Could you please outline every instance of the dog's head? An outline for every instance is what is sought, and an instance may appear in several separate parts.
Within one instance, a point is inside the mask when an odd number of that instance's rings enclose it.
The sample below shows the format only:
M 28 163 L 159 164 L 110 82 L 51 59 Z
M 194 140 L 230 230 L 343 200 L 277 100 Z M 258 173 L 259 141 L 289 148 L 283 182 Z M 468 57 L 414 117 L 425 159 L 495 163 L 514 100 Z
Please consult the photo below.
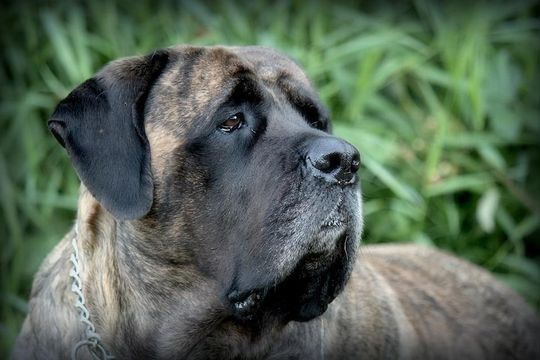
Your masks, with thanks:
M 308 320 L 321 314 L 344 286 L 351 268 L 361 228 L 361 212 L 357 173 L 360 159 L 357 150 L 350 144 L 332 135 L 328 112 L 319 100 L 305 75 L 295 62 L 272 50 L 258 47 L 204 48 L 180 46 L 159 51 L 144 57 L 121 59 L 108 65 L 93 78 L 82 84 L 60 103 L 49 121 L 50 130 L 65 148 L 84 186 L 120 224 L 128 224 L 137 234 L 137 245 L 148 261 L 180 269 L 188 264 L 201 276 L 213 279 L 219 286 L 223 300 L 229 307 L 232 317 L 241 321 L 278 317 L 283 320 Z

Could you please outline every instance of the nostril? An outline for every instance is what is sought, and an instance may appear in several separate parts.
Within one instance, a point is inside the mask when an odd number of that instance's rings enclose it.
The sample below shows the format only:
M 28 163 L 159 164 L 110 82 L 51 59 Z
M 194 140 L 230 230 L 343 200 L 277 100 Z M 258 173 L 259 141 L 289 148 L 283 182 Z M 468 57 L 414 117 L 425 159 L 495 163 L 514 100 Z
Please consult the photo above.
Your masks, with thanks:
M 361 162 L 360 156 L 358 152 L 356 152 L 353 156 L 352 160 L 351 161 L 351 165 L 350 167 L 351 173 L 355 173 L 359 170 Z
M 320 158 L 313 160 L 310 157 L 309 160 L 313 167 L 323 172 L 328 172 L 328 170 L 330 167 L 330 161 L 325 157 L 320 157 Z
M 341 159 L 339 154 L 334 153 L 330 154 L 326 154 L 315 159 L 309 159 L 314 167 L 319 170 L 326 173 L 330 173 L 336 169 L 340 165 Z
M 326 173 L 330 173 L 341 167 L 342 158 L 341 154 L 337 153 L 324 154 L 326 155 L 321 156 L 313 162 L 312 163 L 315 168 L 321 171 Z

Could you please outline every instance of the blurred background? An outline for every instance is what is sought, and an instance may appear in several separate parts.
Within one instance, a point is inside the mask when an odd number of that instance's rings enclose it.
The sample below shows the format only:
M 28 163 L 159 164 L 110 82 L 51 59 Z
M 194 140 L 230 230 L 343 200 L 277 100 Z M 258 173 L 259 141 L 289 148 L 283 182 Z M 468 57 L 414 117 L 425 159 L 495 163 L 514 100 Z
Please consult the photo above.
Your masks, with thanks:
M 47 131 L 46 121 L 56 103 L 108 61 L 122 56 L 144 54 L 158 48 L 180 43 L 203 44 L 258 44 L 278 48 L 301 62 L 332 114 L 335 132 L 357 146 L 363 155 L 362 184 L 365 201 L 365 243 L 412 242 L 445 249 L 485 267 L 540 309 L 540 75 L 540 10 L 537 1 L 463 2 L 414 1 L 365 3 L 279 0 L 266 3 L 259 1 L 171 2 L 144 1 L 30 2 L 21 1 L 0 4 L 1 43 L 0 104 L 0 358 L 7 354 L 24 319 L 32 278 L 44 257 L 73 224 L 79 183 L 64 151 Z

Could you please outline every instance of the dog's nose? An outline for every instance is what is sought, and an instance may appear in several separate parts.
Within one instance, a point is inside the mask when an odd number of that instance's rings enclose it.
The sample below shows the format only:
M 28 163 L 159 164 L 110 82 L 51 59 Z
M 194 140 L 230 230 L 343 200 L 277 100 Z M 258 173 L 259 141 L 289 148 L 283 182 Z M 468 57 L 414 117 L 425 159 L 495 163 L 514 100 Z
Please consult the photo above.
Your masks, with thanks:
M 343 185 L 353 183 L 356 178 L 356 174 L 359 169 L 360 163 L 360 156 L 358 150 L 349 143 L 339 138 L 327 136 L 317 138 L 311 141 L 308 148 L 306 159 L 307 168 L 313 175 L 324 179 L 329 182 Z

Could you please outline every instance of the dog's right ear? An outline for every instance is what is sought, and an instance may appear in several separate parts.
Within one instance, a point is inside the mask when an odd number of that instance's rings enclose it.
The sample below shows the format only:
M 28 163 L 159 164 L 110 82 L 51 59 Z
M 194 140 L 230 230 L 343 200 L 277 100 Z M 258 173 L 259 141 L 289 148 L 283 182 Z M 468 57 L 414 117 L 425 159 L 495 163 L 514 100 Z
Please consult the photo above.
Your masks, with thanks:
M 121 220 L 141 218 L 150 210 L 153 200 L 153 186 L 150 162 L 150 150 L 144 127 L 144 109 L 150 89 L 167 64 L 168 54 L 165 50 L 144 57 L 128 58 L 112 62 L 96 75 L 79 86 L 58 104 L 48 123 L 49 129 L 62 146 L 66 149 L 73 165 L 80 179 L 93 196 L 116 218 Z

